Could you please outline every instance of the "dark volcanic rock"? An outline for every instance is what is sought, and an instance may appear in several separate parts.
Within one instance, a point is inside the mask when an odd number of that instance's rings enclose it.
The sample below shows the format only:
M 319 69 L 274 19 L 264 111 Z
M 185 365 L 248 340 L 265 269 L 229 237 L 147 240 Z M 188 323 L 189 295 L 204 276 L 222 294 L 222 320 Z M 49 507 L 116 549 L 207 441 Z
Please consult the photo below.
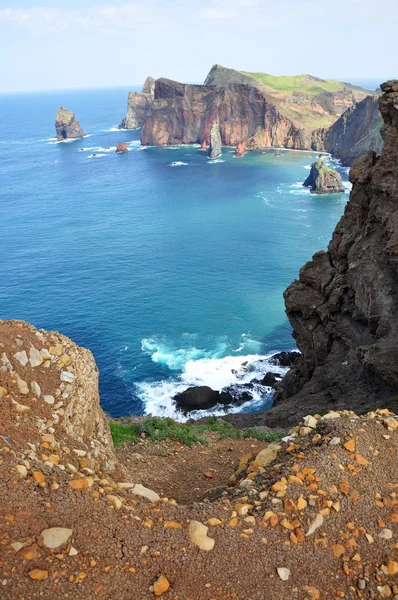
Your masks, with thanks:
M 391 407 L 392 398 L 398 394 L 398 142 L 398 81 L 383 83 L 379 106 L 384 122 L 382 133 L 384 145 L 381 157 L 370 151 L 354 163 L 350 173 L 353 189 L 344 214 L 335 230 L 327 252 L 320 251 L 301 269 L 299 279 L 291 284 L 284 294 L 287 314 L 294 331 L 293 335 L 302 354 L 297 364 L 288 373 L 278 387 L 274 407 L 262 416 L 262 424 L 289 424 L 306 414 L 346 408 L 360 411 L 382 406 Z
M 142 127 L 148 111 L 154 99 L 155 81 L 152 77 L 148 77 L 145 82 L 141 93 L 135 92 L 130 92 L 128 98 L 127 115 L 120 125 L 118 129 L 136 129 Z
M 313 140 L 312 145 L 314 150 L 323 150 L 332 153 L 335 157 L 339 158 L 344 165 L 351 165 L 355 159 L 370 150 L 374 150 L 378 154 L 380 154 L 383 146 L 383 141 L 380 132 L 383 122 L 378 106 L 378 98 L 374 95 L 365 98 L 361 101 L 348 108 L 336 122 L 331 127 L 317 130 L 313 133 Z
M 271 387 L 275 387 L 277 383 L 279 383 L 281 379 L 281 375 L 271 372 L 267 372 L 261 381 L 261 385 Z
M 209 157 L 212 159 L 219 157 L 222 153 L 222 146 L 220 128 L 218 118 L 213 124 L 210 131 L 210 140 Z
M 67 139 L 75 139 L 84 137 L 84 134 L 79 122 L 76 119 L 74 113 L 68 110 L 61 106 L 58 111 L 56 117 L 55 123 L 56 133 L 57 140 L 61 141 Z
M 301 353 L 297 351 L 283 351 L 273 355 L 269 360 L 270 364 L 278 365 L 282 367 L 290 367 L 295 365 L 301 356 Z
M 318 194 L 340 193 L 344 192 L 341 175 L 336 171 L 328 168 L 322 159 L 318 159 L 311 167 L 310 174 L 303 184 L 305 187 L 311 187 L 311 193 Z
M 181 410 L 185 413 L 195 410 L 200 410 L 212 408 L 219 403 L 224 404 L 230 404 L 234 402 L 234 399 L 228 394 L 218 392 L 213 390 L 207 386 L 199 386 L 190 388 L 176 395 L 174 398 L 177 408 Z
M 130 151 L 129 150 L 127 144 L 123 142 L 119 142 L 116 149 L 116 153 L 121 153 Z

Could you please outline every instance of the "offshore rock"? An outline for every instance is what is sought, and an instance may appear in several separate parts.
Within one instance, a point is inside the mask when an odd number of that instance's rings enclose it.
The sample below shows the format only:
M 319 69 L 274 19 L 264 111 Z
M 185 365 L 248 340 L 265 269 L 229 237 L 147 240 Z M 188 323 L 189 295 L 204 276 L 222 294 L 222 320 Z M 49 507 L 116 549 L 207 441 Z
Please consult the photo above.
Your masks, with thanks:
M 119 142 L 118 144 L 115 152 L 118 153 L 128 152 L 129 150 L 127 144 L 123 142 Z
M 222 153 L 222 146 L 220 129 L 218 120 L 213 123 L 210 132 L 210 140 L 209 157 L 212 159 L 219 157 Z
M 215 406 L 219 403 L 224 404 L 230 404 L 234 402 L 233 397 L 226 393 L 222 393 L 213 390 L 207 386 L 199 386 L 190 388 L 176 395 L 174 398 L 177 408 L 186 414 L 187 413 L 194 410 L 201 410 L 211 408 Z
M 235 154 L 237 157 L 241 157 L 242 156 L 246 153 L 247 147 L 247 143 L 246 141 L 242 141 L 237 144 Z
M 75 139 L 84 137 L 84 134 L 79 122 L 76 119 L 74 113 L 68 110 L 61 106 L 58 111 L 56 117 L 55 123 L 56 133 L 57 140 L 61 141 L 67 139 Z
M 314 412 L 320 413 L 345 408 L 364 410 L 385 404 L 388 408 L 394 404 L 393 398 L 398 392 L 398 214 L 398 81 L 390 81 L 381 86 L 384 93 L 379 100 L 379 108 L 384 121 L 382 132 L 384 147 L 380 158 L 373 152 L 369 152 L 354 163 L 350 173 L 353 188 L 344 215 L 336 227 L 327 252 L 320 251 L 301 269 L 299 279 L 293 282 L 284 293 L 287 315 L 294 331 L 293 335 L 302 354 L 295 367 L 289 371 L 279 386 L 274 406 L 264 418 L 265 424 L 293 422 L 299 416 Z
M 130 92 L 128 98 L 127 114 L 125 118 L 119 126 L 119 129 L 137 129 L 142 127 L 144 121 L 147 113 L 154 99 L 155 81 L 152 77 L 148 77 L 145 82 L 141 93 L 135 92 Z
M 311 187 L 311 193 L 318 194 L 340 193 L 344 192 L 341 175 L 336 171 L 328 168 L 322 159 L 319 159 L 312 164 L 309 176 L 305 181 L 303 185 L 307 187 Z

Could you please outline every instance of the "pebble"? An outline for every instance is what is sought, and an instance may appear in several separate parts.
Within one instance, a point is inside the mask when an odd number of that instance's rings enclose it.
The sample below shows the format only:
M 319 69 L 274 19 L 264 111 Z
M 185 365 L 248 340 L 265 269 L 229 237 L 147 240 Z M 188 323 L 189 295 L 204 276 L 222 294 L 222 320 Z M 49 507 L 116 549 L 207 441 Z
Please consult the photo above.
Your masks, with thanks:
M 34 569 L 29 572 L 29 577 L 33 580 L 40 581 L 48 578 L 48 571 L 46 570 L 38 569 Z
M 122 502 L 120 498 L 118 496 L 112 495 L 108 495 L 107 498 L 108 501 L 112 503 L 115 507 L 115 508 L 119 510 L 122 506 Z
M 281 567 L 277 568 L 278 577 L 283 581 L 287 581 L 289 579 L 290 575 L 290 569 Z
M 61 381 L 63 381 L 69 383 L 74 383 L 75 379 L 75 375 L 72 373 L 68 371 L 62 371 L 60 377 Z
M 39 351 L 33 346 L 31 346 L 29 353 L 29 361 L 31 365 L 33 368 L 38 366 L 42 364 L 43 362 L 43 357 Z
M 378 535 L 379 538 L 386 540 L 388 540 L 392 538 L 393 534 L 392 530 L 387 528 L 383 528 Z
M 199 521 L 191 520 L 189 526 L 189 537 L 192 543 L 198 546 L 202 550 L 206 551 L 210 551 L 214 549 L 215 540 L 207 536 L 208 527 L 204 525 Z
M 27 366 L 26 365 L 28 362 L 28 358 L 25 350 L 14 354 L 15 359 L 23 366 Z
M 303 422 L 305 427 L 309 427 L 313 429 L 316 429 L 317 425 L 317 420 L 311 415 L 307 415 L 309 416 L 304 417 Z
M 30 411 L 31 410 L 30 407 L 21 404 L 14 400 L 11 400 L 11 403 L 13 411 L 18 413 L 20 414 L 24 414 Z
M 318 513 L 315 518 L 313 522 L 311 524 L 307 533 L 306 532 L 306 536 L 312 535 L 319 527 L 323 525 L 324 519 L 323 515 L 322 515 Z
M 55 403 L 55 398 L 51 395 L 45 395 L 44 398 L 43 398 L 46 403 L 52 405 Z
M 328 444 L 332 446 L 339 445 L 341 441 L 341 438 L 339 437 L 333 437 Z
M 139 496 L 147 498 L 150 502 L 157 502 L 160 498 L 160 496 L 155 492 L 154 491 L 147 488 L 140 484 L 135 484 L 133 488 L 131 490 L 134 495 L 139 495 Z
M 28 473 L 28 472 L 27 468 L 23 465 L 19 465 L 18 463 L 15 468 L 16 470 L 22 478 L 26 478 Z
M 359 579 L 357 583 L 357 585 L 360 590 L 364 590 L 366 587 L 366 581 L 363 579 Z
M 73 533 L 72 529 L 59 527 L 54 527 L 46 529 L 41 532 L 41 536 L 44 546 L 50 549 L 54 549 L 58 548 L 67 542 Z
M 170 587 L 170 583 L 169 582 L 165 576 L 161 575 L 153 585 L 155 596 L 160 596 L 166 592 Z
M 29 389 L 26 382 L 17 374 L 16 373 L 16 378 L 18 389 L 21 394 L 25 395 L 29 394 Z

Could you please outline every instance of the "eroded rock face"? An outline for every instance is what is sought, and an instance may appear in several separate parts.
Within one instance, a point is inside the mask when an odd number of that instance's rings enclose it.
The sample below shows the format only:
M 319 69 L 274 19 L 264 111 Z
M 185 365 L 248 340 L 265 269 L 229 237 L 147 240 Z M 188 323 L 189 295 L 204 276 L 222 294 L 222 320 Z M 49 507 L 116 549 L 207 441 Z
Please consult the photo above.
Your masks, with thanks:
M 61 141 L 67 139 L 75 139 L 84 137 L 84 134 L 79 122 L 76 119 L 74 113 L 68 110 L 61 106 L 58 111 L 56 117 L 55 123 L 56 133 L 57 140 Z
M 251 148 L 277 146 L 298 149 L 311 148 L 311 133 L 297 127 L 277 109 L 275 103 L 260 90 L 253 86 L 242 84 L 232 84 L 223 88 L 212 85 L 188 85 L 162 78 L 156 81 L 155 90 L 155 98 L 147 114 L 141 133 L 141 144 L 146 145 L 172 145 L 209 142 L 211 126 L 218 118 L 222 145 L 235 146 L 243 140 L 247 140 L 247 146 Z
M 129 150 L 127 144 L 124 142 L 119 142 L 117 145 L 116 151 L 114 152 L 119 153 L 128 152 Z
M 331 153 L 345 165 L 351 165 L 353 161 L 371 149 L 380 155 L 383 146 L 383 142 L 380 132 L 383 122 L 379 110 L 377 97 L 373 96 L 369 96 L 348 108 L 341 116 L 331 127 L 317 130 L 313 133 L 312 147 L 316 150 L 323 150 Z
M 318 194 L 340 193 L 344 192 L 341 175 L 336 171 L 328 168 L 321 158 L 312 164 L 309 176 L 305 181 L 303 185 L 311 188 L 311 193 Z
M 114 460 L 112 442 L 108 423 L 99 404 L 98 381 L 98 372 L 93 356 L 89 350 L 79 347 L 68 338 L 56 332 L 49 332 L 39 330 L 24 321 L 0 321 L 0 400 L 2 407 L 9 406 L 7 413 L 2 412 L 3 426 L 7 428 L 9 436 L 16 426 L 15 431 L 23 434 L 24 427 L 28 428 L 31 442 L 45 434 L 61 438 L 68 437 L 83 448 L 86 453 L 92 453 L 93 459 L 102 462 Z M 6 425 L 4 418 L 8 412 L 10 420 Z
M 384 147 L 381 157 L 377 157 L 375 152 L 369 152 L 354 163 L 350 173 L 353 189 L 344 214 L 335 230 L 327 252 L 320 251 L 300 270 L 300 277 L 289 286 L 284 295 L 287 315 L 294 330 L 294 337 L 303 355 L 283 380 L 276 397 L 276 404 L 267 418 L 267 423 L 289 421 L 291 415 L 299 416 L 316 408 L 316 412 L 345 407 L 356 409 L 372 408 L 389 402 L 398 392 L 398 104 L 398 80 L 382 84 L 383 95 L 378 102 L 384 122 L 382 132 Z
M 246 152 L 247 148 L 247 142 L 245 141 L 241 141 L 241 142 L 237 144 L 236 148 L 235 155 L 239 157 L 243 156 Z
M 128 98 L 127 115 L 120 125 L 118 129 L 137 129 L 142 127 L 148 111 L 154 99 L 155 81 L 152 77 L 148 77 L 145 82 L 141 93 L 135 92 L 130 92 Z

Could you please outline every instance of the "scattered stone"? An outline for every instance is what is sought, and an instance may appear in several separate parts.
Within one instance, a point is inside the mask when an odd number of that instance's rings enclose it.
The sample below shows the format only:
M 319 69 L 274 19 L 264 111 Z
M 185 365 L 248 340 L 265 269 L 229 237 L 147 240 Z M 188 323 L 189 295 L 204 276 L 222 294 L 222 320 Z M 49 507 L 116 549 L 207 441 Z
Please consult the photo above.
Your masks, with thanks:
M 41 389 L 39 385 L 36 381 L 32 381 L 30 384 L 31 390 L 34 395 L 38 397 L 42 396 L 41 395 Z
M 328 444 L 332 446 L 339 445 L 341 441 L 341 438 L 339 437 L 333 437 Z
M 15 353 L 14 356 L 22 366 L 26 366 L 26 365 L 28 362 L 28 358 L 26 352 L 27 351 L 22 351 Z
M 309 536 L 313 534 L 316 530 L 317 529 L 323 525 L 324 519 L 323 515 L 319 513 L 318 513 L 315 518 L 315 519 L 310 526 L 308 531 L 305 536 Z
M 393 537 L 393 533 L 391 529 L 387 528 L 384 528 L 379 532 L 378 537 L 385 540 L 389 540 Z
M 308 428 L 316 429 L 317 425 L 317 421 L 313 416 L 309 415 L 305 417 L 304 416 L 303 422 L 305 427 L 310 427 Z
M 52 405 L 55 403 L 55 398 L 51 395 L 45 395 L 44 398 L 43 398 L 46 403 Z
M 46 570 L 38 569 L 34 569 L 29 572 L 29 576 L 32 580 L 39 581 L 46 579 L 47 579 L 48 575 L 48 571 Z
M 206 551 L 210 551 L 214 549 L 215 540 L 211 538 L 207 537 L 208 527 L 199 522 L 200 521 L 191 520 L 189 526 L 189 537 L 192 543 L 198 546 L 202 550 Z
M 76 378 L 74 374 L 68 371 L 62 371 L 60 377 L 61 381 L 69 383 L 74 383 L 74 382 Z
M 69 539 L 73 533 L 72 529 L 65 528 L 59 527 L 54 527 L 46 529 L 41 532 L 41 536 L 44 546 L 50 549 L 54 549 L 58 548 L 66 543 Z
M 281 567 L 279 568 L 277 568 L 277 572 L 279 576 L 279 577 L 282 581 L 286 581 L 289 579 L 290 575 L 290 569 Z
M 11 404 L 13 411 L 19 414 L 24 414 L 28 413 L 31 409 L 29 406 L 23 405 L 14 400 L 11 400 Z
M 28 471 L 25 465 L 23 465 L 18 464 L 15 468 L 16 470 L 22 478 L 26 478 L 28 473 Z
M 154 582 L 153 586 L 155 595 L 156 596 L 160 596 L 166 592 L 170 588 L 170 584 L 166 577 L 162 575 Z
M 122 502 L 121 500 L 118 496 L 112 495 L 108 495 L 107 497 L 108 501 L 112 503 L 115 507 L 115 508 L 119 510 L 122 506 Z
M 131 491 L 134 495 L 137 495 L 146 498 L 151 502 L 157 502 L 160 498 L 160 496 L 155 492 L 154 491 L 147 488 L 140 484 L 135 484 Z
M 26 382 L 17 374 L 16 373 L 16 377 L 17 385 L 18 389 L 21 394 L 25 395 L 29 394 L 29 389 Z
M 39 366 L 43 363 L 43 357 L 39 351 L 33 346 L 31 346 L 29 353 L 29 361 L 32 368 Z

